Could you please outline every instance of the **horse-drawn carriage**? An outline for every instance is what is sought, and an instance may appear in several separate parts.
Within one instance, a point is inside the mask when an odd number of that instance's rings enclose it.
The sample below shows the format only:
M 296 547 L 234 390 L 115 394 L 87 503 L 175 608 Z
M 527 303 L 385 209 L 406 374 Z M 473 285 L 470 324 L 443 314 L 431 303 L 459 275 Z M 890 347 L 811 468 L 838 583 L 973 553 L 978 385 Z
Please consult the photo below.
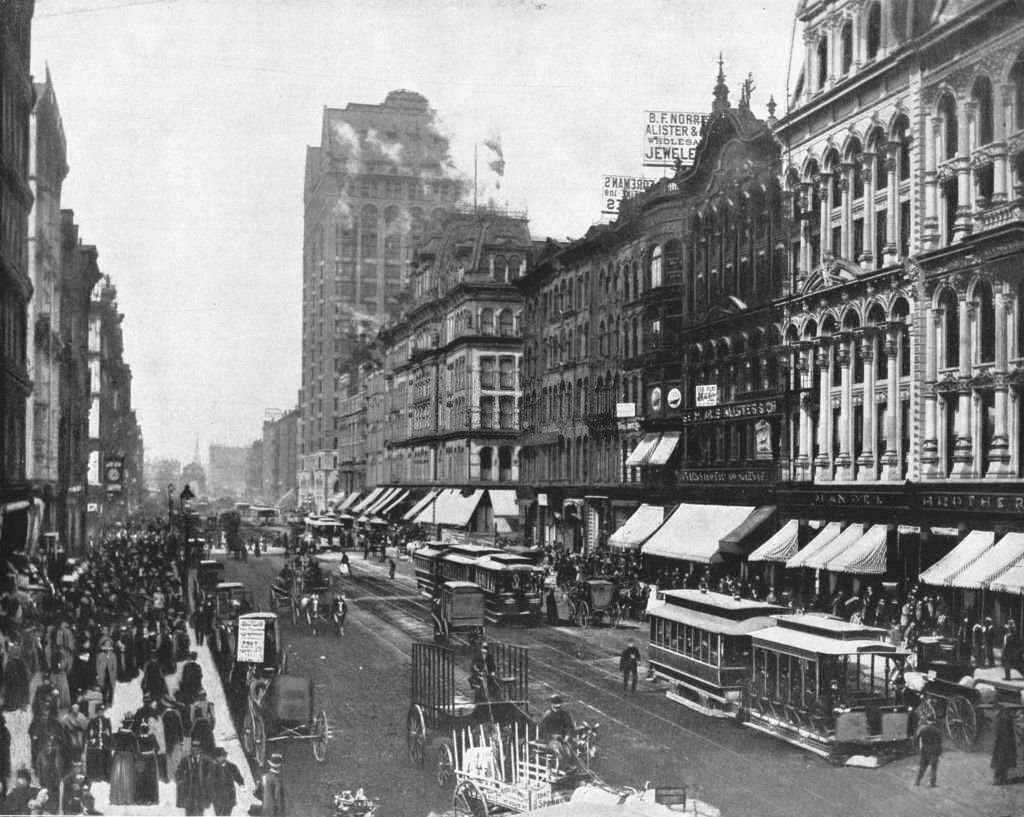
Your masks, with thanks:
M 589 578 L 571 585 L 566 592 L 570 620 L 577 625 L 586 628 L 605 619 L 612 628 L 617 625 L 622 613 L 617 584 L 607 579 Z
M 452 634 L 466 634 L 472 646 L 484 637 L 485 629 L 485 601 L 483 589 L 475 583 L 460 581 L 448 581 L 439 586 L 437 594 L 432 601 L 431 610 L 435 642 L 447 644 Z
M 224 564 L 216 560 L 204 559 L 198 565 L 196 576 L 196 584 L 199 603 L 211 602 L 217 585 L 224 580 L 225 569 Z
M 299 557 L 293 566 L 286 564 L 269 589 L 269 604 L 272 611 L 289 610 L 293 626 L 303 623 L 312 630 L 313 635 L 317 635 L 322 626 L 326 626 L 334 631 L 339 637 L 344 634 L 344 621 L 347 607 L 340 593 L 336 590 L 330 577 L 320 569 L 318 560 Z

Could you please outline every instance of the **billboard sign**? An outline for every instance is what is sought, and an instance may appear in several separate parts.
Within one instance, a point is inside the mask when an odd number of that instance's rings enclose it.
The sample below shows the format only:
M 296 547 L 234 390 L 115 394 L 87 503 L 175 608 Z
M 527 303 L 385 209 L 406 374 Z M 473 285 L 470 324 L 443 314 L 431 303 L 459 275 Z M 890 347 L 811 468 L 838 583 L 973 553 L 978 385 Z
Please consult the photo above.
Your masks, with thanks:
M 643 167 L 673 168 L 678 164 L 682 166 L 693 166 L 695 159 L 696 149 L 700 141 L 703 125 L 711 116 L 706 113 L 678 112 L 673 111 L 645 111 L 644 148 Z
M 603 186 L 602 214 L 609 215 L 616 215 L 619 211 L 620 204 L 623 198 L 628 198 L 647 189 L 654 184 L 656 180 L 643 177 L 612 175 L 603 175 Z
M 628 419 L 636 417 L 636 404 L 633 402 L 620 402 L 616 404 L 616 419 Z
M 712 384 L 710 385 L 696 385 L 696 405 L 698 408 L 703 407 L 710 407 L 718 405 L 718 389 L 717 385 Z
M 238 628 L 236 655 L 236 661 L 262 663 L 265 659 L 265 636 L 266 620 L 262 618 L 241 618 L 237 620 Z

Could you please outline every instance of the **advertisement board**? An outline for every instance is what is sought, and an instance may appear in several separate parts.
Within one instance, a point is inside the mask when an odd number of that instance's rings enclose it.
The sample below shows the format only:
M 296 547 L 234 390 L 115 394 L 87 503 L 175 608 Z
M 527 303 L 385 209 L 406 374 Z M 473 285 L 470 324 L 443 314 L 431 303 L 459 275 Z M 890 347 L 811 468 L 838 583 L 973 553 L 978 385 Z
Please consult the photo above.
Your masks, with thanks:
M 633 402 L 620 402 L 616 404 L 616 419 L 628 419 L 636 416 L 636 404 Z
M 238 627 L 236 657 L 237 661 L 260 663 L 264 661 L 265 629 L 267 621 L 262 618 L 238 618 Z
M 104 461 L 104 477 L 107 491 L 112 493 L 121 492 L 123 487 L 124 465 L 124 457 L 116 455 L 107 455 Z
M 609 215 L 616 215 L 619 211 L 620 204 L 623 198 L 630 197 L 647 189 L 654 184 L 656 180 L 643 177 L 612 175 L 603 175 L 602 214 Z
M 676 166 L 693 166 L 695 159 L 696 149 L 700 141 L 704 123 L 709 119 L 710 115 L 706 113 L 667 111 L 645 111 L 643 167 L 653 167 L 672 168 Z
M 714 384 L 708 385 L 696 385 L 695 401 L 697 407 L 709 407 L 716 406 L 718 402 L 718 387 Z

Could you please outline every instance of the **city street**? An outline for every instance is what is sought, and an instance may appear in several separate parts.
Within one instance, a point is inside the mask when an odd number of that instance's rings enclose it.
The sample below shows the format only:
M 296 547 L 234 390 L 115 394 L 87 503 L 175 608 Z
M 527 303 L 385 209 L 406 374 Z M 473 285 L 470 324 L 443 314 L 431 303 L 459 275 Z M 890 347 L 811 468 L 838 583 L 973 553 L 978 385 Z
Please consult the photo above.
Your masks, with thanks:
M 597 772 L 606 782 L 620 785 L 687 786 L 692 794 L 720 808 L 725 816 L 750 817 L 884 814 L 992 817 L 1020 813 L 1024 803 L 1024 786 L 992 787 L 988 753 L 947 751 L 941 762 L 938 788 L 913 787 L 917 757 L 906 758 L 875 770 L 835 767 L 820 758 L 726 720 L 703 717 L 665 698 L 662 687 L 641 680 L 637 695 L 622 695 L 616 657 L 630 634 L 645 651 L 647 633 L 638 624 L 581 631 L 572 627 L 491 630 L 488 637 L 530 647 L 531 712 L 541 714 L 550 693 L 562 693 L 574 717 L 601 723 Z M 318 706 L 326 708 L 334 734 L 324 765 L 314 763 L 309 746 L 294 744 L 285 746 L 285 777 L 292 813 L 323 813 L 333 792 L 358 786 L 383 799 L 382 817 L 415 817 L 445 810 L 450 801 L 433 780 L 430 751 L 424 770 L 413 769 L 405 753 L 404 718 L 409 705 L 410 642 L 431 637 L 427 601 L 416 593 L 409 560 L 402 560 L 396 580 L 388 580 L 385 566 L 354 553 L 352 577 L 343 584 L 350 611 L 344 639 L 296 631 L 287 620 L 281 624 L 285 642 L 291 644 L 290 672 L 314 677 Z M 227 577 L 245 582 L 260 601 L 283 560 L 278 554 L 227 562 Z

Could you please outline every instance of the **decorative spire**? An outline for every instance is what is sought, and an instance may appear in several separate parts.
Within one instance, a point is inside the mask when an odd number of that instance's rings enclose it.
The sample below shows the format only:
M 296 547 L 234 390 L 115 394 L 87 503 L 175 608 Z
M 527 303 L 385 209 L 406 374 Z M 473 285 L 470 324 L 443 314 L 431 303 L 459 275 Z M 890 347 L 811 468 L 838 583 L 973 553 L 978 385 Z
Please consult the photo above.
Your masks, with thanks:
M 766 106 L 768 111 L 769 117 L 768 121 L 773 124 L 776 120 L 775 113 L 777 108 L 777 104 L 772 93 Z
M 723 67 L 723 59 L 720 51 L 718 63 L 719 68 L 716 85 L 714 91 L 714 101 L 712 107 L 712 113 L 727 109 L 731 106 L 728 99 L 729 89 L 725 82 L 725 77 Z

